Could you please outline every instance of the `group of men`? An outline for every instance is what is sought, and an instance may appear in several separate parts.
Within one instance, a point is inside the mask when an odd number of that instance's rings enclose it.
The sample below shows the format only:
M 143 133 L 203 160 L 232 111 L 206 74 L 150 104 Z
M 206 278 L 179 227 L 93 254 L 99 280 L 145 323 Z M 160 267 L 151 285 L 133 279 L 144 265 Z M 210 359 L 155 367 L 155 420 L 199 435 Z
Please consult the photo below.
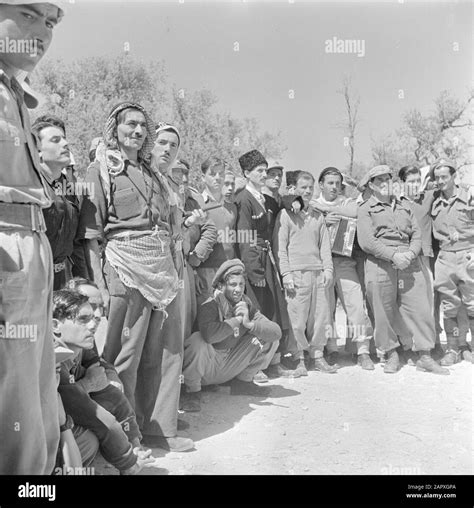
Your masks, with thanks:
M 123 474 L 134 474 L 155 463 L 151 447 L 180 452 L 194 449 L 194 441 L 177 433 L 187 422 L 178 419 L 178 411 L 200 411 L 202 388 L 229 383 L 231 395 L 270 396 L 269 378 L 308 376 L 308 370 L 335 375 L 340 367 L 335 316 L 338 299 L 348 319 L 346 347 L 362 370 L 372 371 L 380 359 L 385 373 L 396 373 L 404 361 L 420 370 L 445 375 L 459 360 L 473 361 L 466 335 L 474 322 L 474 211 L 471 186 L 459 184 L 455 165 L 447 160 L 434 161 L 426 178 L 416 166 L 405 166 L 395 176 L 386 165 L 374 166 L 357 185 L 359 194 L 356 200 L 345 196 L 350 180 L 335 167 L 324 168 L 317 180 L 307 171 L 286 172 L 256 149 L 239 156 L 240 172 L 217 156 L 201 162 L 203 193 L 189 186 L 190 165 L 178 155 L 183 141 L 176 126 L 154 120 L 137 102 L 123 102 L 112 108 L 99 137 L 92 141 L 86 178 L 79 186 L 72 170 L 65 123 L 54 115 L 43 115 L 30 126 L 28 110 L 36 101 L 25 79 L 49 45 L 54 27 L 64 13 L 55 2 L 0 2 L 0 38 L 37 39 L 43 50 L 37 54 L 0 53 L 0 434 L 0 474 L 51 474 L 58 465 L 81 467 L 90 465 L 98 451 Z M 344 222 L 356 224 L 357 234 L 348 241 L 349 249 L 337 250 L 334 244 Z M 94 338 L 102 318 L 107 317 L 105 343 L 101 355 Z M 441 308 L 447 343 L 445 352 L 439 342 Z M 394 189 L 394 176 L 399 177 L 401 192 Z

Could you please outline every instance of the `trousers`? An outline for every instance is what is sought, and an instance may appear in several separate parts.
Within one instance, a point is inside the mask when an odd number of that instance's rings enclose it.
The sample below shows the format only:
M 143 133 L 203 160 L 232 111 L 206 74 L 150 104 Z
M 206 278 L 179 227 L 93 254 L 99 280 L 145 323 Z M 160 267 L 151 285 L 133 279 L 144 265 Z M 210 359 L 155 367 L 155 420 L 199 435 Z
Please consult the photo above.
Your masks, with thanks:
M 177 416 L 179 400 L 181 373 L 183 357 L 185 293 L 184 284 L 181 284 L 176 296 L 166 309 L 167 319 L 163 311 L 153 310 L 151 303 L 146 300 L 138 290 L 123 286 L 113 268 L 109 266 L 106 270 L 108 287 L 111 294 L 107 332 L 103 355 L 104 359 L 114 365 L 124 387 L 124 392 L 136 413 L 137 420 L 142 434 L 172 437 L 177 436 Z
M 295 339 L 296 349 L 293 353 L 293 357 L 303 358 L 303 351 L 307 350 L 311 358 L 322 357 L 324 348 L 332 334 L 329 293 L 333 288 L 325 288 L 322 281 L 323 275 L 321 270 L 292 271 L 296 294 L 290 297 L 286 295 L 287 306 L 290 323 L 290 337 Z
M 252 381 L 255 374 L 261 369 L 266 367 L 278 347 L 278 341 L 270 343 L 259 342 L 252 334 L 246 334 L 234 348 L 227 350 L 219 350 L 204 340 L 200 332 L 195 332 L 186 340 L 183 369 L 184 382 L 189 392 L 197 392 L 201 390 L 201 386 L 224 383 L 236 377 L 244 381 Z
M 53 473 L 59 441 L 59 427 L 55 364 L 52 335 L 52 296 L 53 274 L 51 248 L 44 232 L 29 229 L 20 225 L 8 227 L 8 216 L 2 212 L 0 231 L 0 447 L 0 474 L 44 475 Z M 24 208 L 20 204 L 15 207 Z
M 81 387 L 74 383 L 69 385 L 65 384 L 58 387 L 66 413 L 70 415 L 76 424 L 92 431 L 99 440 L 100 450 L 104 458 L 118 469 L 123 470 L 130 468 L 137 462 L 131 443 L 132 439 L 141 438 L 133 410 L 124 394 L 116 386 L 110 385 L 98 392 L 88 393 Z
M 430 351 L 435 345 L 435 329 L 430 301 L 427 297 L 428 292 L 426 282 L 426 276 L 422 269 L 420 259 L 416 258 L 406 270 L 398 270 L 393 267 L 392 263 L 369 255 L 366 260 L 365 271 L 365 281 L 367 289 L 367 297 L 373 310 L 375 325 L 374 335 L 376 347 L 383 352 L 387 352 L 398 347 L 398 338 L 406 334 L 406 328 L 413 337 L 413 351 Z

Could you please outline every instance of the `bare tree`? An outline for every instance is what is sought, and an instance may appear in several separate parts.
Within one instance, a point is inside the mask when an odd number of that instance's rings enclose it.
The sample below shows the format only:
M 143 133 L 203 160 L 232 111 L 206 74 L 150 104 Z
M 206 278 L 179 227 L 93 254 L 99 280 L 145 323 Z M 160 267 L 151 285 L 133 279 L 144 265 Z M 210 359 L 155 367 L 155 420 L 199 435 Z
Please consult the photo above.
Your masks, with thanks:
M 354 168 L 355 144 L 355 136 L 358 123 L 358 114 L 360 102 L 360 98 L 358 94 L 353 91 L 352 86 L 351 78 L 346 75 L 343 79 L 342 88 L 336 91 L 343 96 L 347 118 L 345 122 L 338 124 L 339 127 L 343 129 L 347 140 L 347 144 L 350 159 L 347 171 L 351 176 Z

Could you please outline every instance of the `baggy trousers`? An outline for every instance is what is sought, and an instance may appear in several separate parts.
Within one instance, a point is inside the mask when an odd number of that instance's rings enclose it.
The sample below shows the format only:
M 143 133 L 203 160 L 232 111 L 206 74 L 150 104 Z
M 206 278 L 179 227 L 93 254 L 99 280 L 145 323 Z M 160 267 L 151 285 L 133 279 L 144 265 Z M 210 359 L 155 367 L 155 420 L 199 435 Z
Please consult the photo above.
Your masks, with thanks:
M 44 232 L 34 232 L 23 227 L 9 228 L 0 226 L 0 428 L 0 474 L 44 475 L 53 473 L 59 441 L 59 424 L 55 364 L 52 334 L 52 292 L 53 278 L 52 255 L 48 240 Z M 0 219 L 4 225 L 7 218 L 4 214 Z
M 405 331 L 399 325 L 402 320 L 413 337 L 413 351 L 430 351 L 435 345 L 435 328 L 432 316 L 430 301 L 427 296 L 426 276 L 422 269 L 421 263 L 418 257 L 404 270 L 398 270 L 393 267 L 391 262 L 379 259 L 369 255 L 366 260 L 365 271 L 365 281 L 367 289 L 367 297 L 374 313 L 375 327 L 374 334 L 376 347 L 383 352 L 387 352 L 398 347 L 398 338 Z
M 471 259 L 474 259 L 474 249 L 466 249 L 461 251 L 453 252 L 440 250 L 435 265 L 435 288 L 439 293 L 444 316 L 444 327 L 447 337 L 449 347 L 455 346 L 459 339 L 465 336 L 460 328 L 460 313 L 462 306 L 466 309 L 469 320 L 469 325 L 471 330 L 471 334 L 474 334 L 474 274 L 473 270 L 467 270 L 467 266 Z
M 303 351 L 307 350 L 311 358 L 318 358 L 323 356 L 323 350 L 332 334 L 329 291 L 333 291 L 333 287 L 324 288 L 322 280 L 323 274 L 321 270 L 292 271 L 296 294 L 292 297 L 286 296 L 287 306 L 290 323 L 290 335 L 296 343 L 296 350 L 292 353 L 294 357 L 303 358 Z
M 137 420 L 142 434 L 172 437 L 177 436 L 177 419 L 179 399 L 184 337 L 182 312 L 184 308 L 185 291 L 182 283 L 176 296 L 166 309 L 168 316 L 164 321 L 164 312 L 152 310 L 152 306 L 138 290 L 123 286 L 113 268 L 106 264 L 107 283 L 111 294 L 107 332 L 103 355 L 104 359 L 114 365 L 124 387 L 124 392 L 136 413 Z
M 373 335 L 373 330 L 365 308 L 361 286 L 356 268 L 356 261 L 349 257 L 333 256 L 334 276 L 334 284 L 337 296 L 341 302 L 348 319 L 348 326 L 347 335 L 351 335 L 357 354 L 369 354 L 369 348 L 370 340 Z
M 278 341 L 267 343 L 259 341 L 250 334 L 245 335 L 233 349 L 219 350 L 204 340 L 200 332 L 194 332 L 186 341 L 183 369 L 184 381 L 189 393 L 200 391 L 201 386 L 224 383 L 236 377 L 244 381 L 251 381 L 256 373 L 267 365 L 278 347 Z

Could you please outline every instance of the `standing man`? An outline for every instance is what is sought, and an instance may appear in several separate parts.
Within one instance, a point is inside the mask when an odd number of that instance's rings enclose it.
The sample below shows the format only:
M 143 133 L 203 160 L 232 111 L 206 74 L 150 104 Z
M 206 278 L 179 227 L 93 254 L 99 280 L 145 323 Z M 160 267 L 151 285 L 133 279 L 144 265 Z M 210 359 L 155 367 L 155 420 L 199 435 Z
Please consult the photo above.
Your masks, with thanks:
M 438 189 L 432 206 L 431 215 L 433 219 L 433 230 L 434 236 L 439 242 L 440 251 L 435 264 L 435 289 L 439 292 L 443 311 L 444 325 L 448 347 L 445 355 L 441 361 L 442 365 L 450 366 L 458 362 L 462 354 L 471 352 L 467 342 L 460 343 L 460 334 L 458 318 L 460 307 L 466 307 L 472 338 L 474 331 L 474 207 L 472 198 L 466 190 L 455 184 L 456 169 L 453 163 L 443 158 L 433 164 L 430 170 L 430 176 L 436 182 Z
M 73 185 L 62 172 L 71 162 L 71 156 L 66 136 L 64 123 L 57 117 L 45 116 L 37 119 L 32 126 L 32 130 L 38 142 L 40 153 L 43 163 L 42 168 L 44 176 L 48 184 L 50 194 L 53 201 L 53 205 L 43 211 L 47 228 L 46 232 L 53 254 L 54 282 L 53 287 L 55 291 L 64 287 L 67 277 L 67 268 L 66 263 L 70 261 L 75 246 L 78 251 L 83 248 L 81 243 L 75 245 L 74 241 L 77 233 L 79 213 L 79 201 L 74 191 L 69 194 L 68 183 Z
M 217 229 L 217 241 L 209 257 L 196 268 L 196 277 L 198 305 L 213 295 L 212 282 L 217 271 L 224 262 L 235 257 L 237 208 L 233 200 L 235 185 L 235 175 L 228 167 L 227 162 L 212 156 L 202 163 L 201 168 L 205 187 L 202 194 L 204 205 L 220 204 L 221 206 L 207 212 L 208 216 L 214 223 Z
M 282 183 L 283 171 L 283 166 L 275 161 L 270 161 L 267 170 L 267 177 L 265 183 L 265 185 L 262 190 L 262 193 L 267 195 L 273 198 L 281 209 L 282 205 L 282 197 L 280 193 L 280 188 Z
M 267 162 L 263 155 L 257 150 L 252 150 L 239 157 L 239 163 L 247 182 L 245 189 L 238 193 L 235 200 L 238 212 L 237 221 L 237 229 L 240 257 L 246 268 L 249 283 L 248 288 L 249 296 L 253 296 L 263 315 L 279 324 L 284 335 L 288 333 L 289 323 L 283 292 L 271 246 L 274 225 L 279 209 L 278 205 L 274 199 L 261 193 L 267 177 Z M 271 363 L 267 373 L 272 377 L 294 377 L 295 371 L 287 368 L 280 363 L 280 356 L 277 352 Z M 259 377 L 258 380 L 265 381 L 264 377 Z
M 358 360 L 358 364 L 365 370 L 374 370 L 374 366 L 369 354 L 370 340 L 373 334 L 373 330 L 364 305 L 364 299 L 356 267 L 356 262 L 353 258 L 332 253 L 332 258 L 334 269 L 334 288 L 347 316 L 349 326 L 353 333 L 352 341 L 355 343 Z M 344 197 L 341 193 L 343 177 L 340 171 L 333 167 L 327 167 L 321 173 L 318 180 L 321 194 L 317 199 L 312 201 L 314 207 L 325 213 L 325 221 L 328 228 L 336 228 L 342 216 L 355 218 L 357 214 L 357 203 L 352 199 Z M 335 314 L 335 299 L 332 298 L 331 317 Z M 332 337 L 337 336 L 333 331 Z
M 308 375 L 304 360 L 304 351 L 308 351 L 310 369 L 328 373 L 337 373 L 337 367 L 329 365 L 324 358 L 323 351 L 329 337 L 328 332 L 331 322 L 330 294 L 333 290 L 333 268 L 328 231 L 321 213 L 308 207 L 314 191 L 314 176 L 304 171 L 300 171 L 297 176 L 295 194 L 301 196 L 304 205 L 303 209 L 296 213 L 285 209 L 280 212 L 275 225 L 273 242 L 276 251 L 286 293 L 291 331 L 291 342 L 295 344 L 292 353 L 293 359 L 297 361 L 296 372 L 303 376 Z
M 40 169 L 40 160 L 31 130 L 26 100 L 35 108 L 34 100 L 24 94 L 21 84 L 22 78 L 34 69 L 50 45 L 54 28 L 64 14 L 55 1 L 50 3 L 27 0 L 20 2 L 4 0 L 0 3 L 0 41 L 17 41 L 23 52 L 0 52 L 0 436 L 0 474 L 42 475 L 52 473 L 59 441 L 58 414 L 55 366 L 52 336 L 52 295 L 53 273 L 51 249 L 46 236 L 42 209 L 51 206 L 46 183 Z M 26 336 L 21 330 L 27 327 L 30 331 Z
M 95 161 L 90 165 L 86 179 L 95 189 L 94 196 L 84 200 L 81 212 L 81 219 L 88 244 L 94 279 L 103 293 L 106 305 L 110 298 L 107 335 L 103 355 L 104 359 L 114 365 L 124 388 L 124 392 L 135 411 L 143 437 L 152 446 L 158 446 L 167 450 L 182 451 L 192 449 L 194 445 L 190 439 L 177 436 L 177 418 L 182 360 L 182 322 L 176 298 L 180 286 L 172 255 L 169 193 L 161 175 L 152 170 L 150 158 L 156 137 L 154 124 L 145 109 L 140 104 L 125 102 L 113 107 L 104 127 L 103 140 L 97 148 Z M 104 246 L 105 263 L 103 268 L 98 241 Z
M 398 336 L 402 334 L 398 325 L 401 317 L 413 336 L 413 349 L 419 353 L 419 358 L 416 364 L 418 370 L 440 374 L 449 374 L 448 370 L 440 367 L 430 355 L 435 343 L 435 330 L 429 301 L 427 297 L 427 287 L 419 256 L 421 249 L 421 231 L 406 197 L 395 198 L 392 193 L 392 171 L 387 165 L 379 165 L 369 171 L 361 185 L 367 184 L 373 195 L 358 208 L 357 234 L 360 246 L 368 255 L 365 268 L 366 278 L 367 296 L 373 309 L 375 322 L 375 341 L 377 348 L 387 354 L 387 361 L 384 367 L 384 373 L 395 373 L 399 370 L 398 344 Z

